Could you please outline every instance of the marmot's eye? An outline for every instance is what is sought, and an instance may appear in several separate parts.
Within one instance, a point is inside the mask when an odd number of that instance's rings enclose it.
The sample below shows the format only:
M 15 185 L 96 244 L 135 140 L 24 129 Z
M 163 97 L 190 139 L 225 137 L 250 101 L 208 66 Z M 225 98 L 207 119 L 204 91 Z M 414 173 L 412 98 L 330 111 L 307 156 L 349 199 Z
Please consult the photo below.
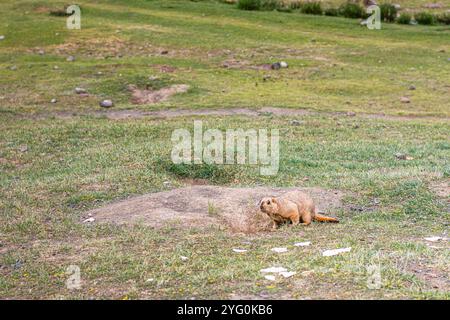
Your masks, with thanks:
M 267 204 L 270 204 L 270 200 L 269 201 L 268 199 Z

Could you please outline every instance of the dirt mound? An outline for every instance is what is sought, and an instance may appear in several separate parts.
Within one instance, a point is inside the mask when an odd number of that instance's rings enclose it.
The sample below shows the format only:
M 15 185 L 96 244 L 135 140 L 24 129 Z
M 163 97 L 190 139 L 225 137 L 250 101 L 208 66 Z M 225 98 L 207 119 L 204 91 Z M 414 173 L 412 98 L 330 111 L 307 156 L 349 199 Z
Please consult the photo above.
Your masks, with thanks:
M 128 89 L 132 94 L 132 103 L 137 104 L 151 104 L 165 101 L 170 97 L 178 93 L 184 93 L 188 91 L 189 87 L 188 85 L 182 85 L 174 85 L 157 90 L 145 89 L 141 90 L 134 86 L 130 85 Z
M 310 195 L 316 202 L 319 211 L 332 214 L 336 208 L 340 207 L 343 193 L 335 190 L 325 190 L 317 188 L 268 188 L 264 187 L 250 188 L 227 188 L 223 187 L 199 185 L 139 196 L 107 205 L 107 206 L 89 211 L 86 215 L 94 217 L 96 222 L 105 222 L 121 224 L 127 224 L 142 223 L 149 226 L 162 227 L 168 223 L 172 226 L 189 227 L 201 227 L 216 226 L 238 232 L 254 232 L 267 229 L 270 220 L 258 210 L 257 203 L 264 196 L 277 196 L 287 191 L 300 190 Z

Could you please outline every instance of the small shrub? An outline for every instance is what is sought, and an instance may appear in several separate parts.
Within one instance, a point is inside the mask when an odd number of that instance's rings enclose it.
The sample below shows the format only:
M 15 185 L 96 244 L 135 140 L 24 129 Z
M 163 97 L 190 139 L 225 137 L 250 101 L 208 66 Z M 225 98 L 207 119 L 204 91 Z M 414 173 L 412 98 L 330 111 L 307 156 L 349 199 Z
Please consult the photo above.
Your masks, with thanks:
M 408 13 L 401 13 L 399 17 L 397 19 L 397 23 L 402 24 L 410 24 L 411 20 L 412 20 L 412 16 Z
M 343 4 L 339 7 L 339 15 L 340 15 L 347 18 L 362 18 L 366 15 L 364 10 L 359 4 L 355 3 L 348 2 Z
M 436 18 L 437 22 L 448 25 L 450 25 L 450 13 L 443 13 L 439 15 Z
M 339 10 L 335 8 L 327 8 L 324 12 L 325 15 L 328 16 L 338 16 L 339 14 Z
M 261 3 L 260 8 L 263 10 L 273 10 L 280 9 L 282 8 L 282 4 L 277 0 L 261 0 Z
M 302 2 L 299 0 L 293 0 L 291 1 L 290 1 L 288 5 L 291 10 L 293 10 L 300 9 L 302 5 Z
M 320 15 L 324 14 L 323 13 L 323 10 L 320 2 L 305 2 L 301 7 L 301 12 L 305 14 Z
M 382 4 L 378 7 L 380 7 L 381 20 L 383 21 L 390 22 L 394 22 L 397 16 L 397 9 L 394 5 L 385 3 L 386 4 Z
M 239 0 L 237 4 L 238 9 L 245 10 L 260 10 L 261 6 L 261 0 Z
M 415 19 L 419 24 L 426 25 L 431 25 L 435 23 L 435 17 L 433 14 L 426 12 L 420 12 L 414 15 Z

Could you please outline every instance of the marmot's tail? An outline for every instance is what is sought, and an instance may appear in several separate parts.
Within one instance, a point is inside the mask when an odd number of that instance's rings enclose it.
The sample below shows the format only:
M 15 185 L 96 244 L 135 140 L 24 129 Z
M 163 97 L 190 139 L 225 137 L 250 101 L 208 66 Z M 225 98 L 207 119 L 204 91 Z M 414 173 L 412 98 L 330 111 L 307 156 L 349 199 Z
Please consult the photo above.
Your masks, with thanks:
M 314 218 L 316 221 L 325 222 L 332 222 L 337 223 L 340 221 L 336 218 L 329 217 L 318 213 L 316 213 Z

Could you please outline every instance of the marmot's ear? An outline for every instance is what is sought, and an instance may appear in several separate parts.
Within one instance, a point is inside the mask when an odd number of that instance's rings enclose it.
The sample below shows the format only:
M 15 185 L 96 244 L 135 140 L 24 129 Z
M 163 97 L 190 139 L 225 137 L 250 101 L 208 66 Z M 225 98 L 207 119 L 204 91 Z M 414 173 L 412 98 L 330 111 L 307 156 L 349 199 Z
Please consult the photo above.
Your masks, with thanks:
M 277 203 L 278 203 L 275 197 L 272 197 L 271 200 L 272 202 Z

